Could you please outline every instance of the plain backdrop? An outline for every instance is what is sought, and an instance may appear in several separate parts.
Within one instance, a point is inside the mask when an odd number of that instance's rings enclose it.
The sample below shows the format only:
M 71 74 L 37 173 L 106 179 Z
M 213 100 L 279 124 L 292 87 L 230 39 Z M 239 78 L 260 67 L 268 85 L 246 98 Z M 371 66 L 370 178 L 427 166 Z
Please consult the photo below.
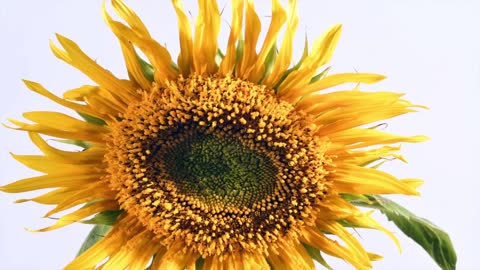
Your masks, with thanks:
M 430 109 L 388 121 L 388 131 L 409 135 L 425 134 L 433 139 L 424 144 L 403 145 L 402 152 L 410 163 L 392 161 L 382 168 L 400 177 L 417 177 L 425 179 L 425 185 L 420 188 L 422 197 L 392 197 L 414 212 L 429 219 L 449 232 L 458 254 L 458 269 L 480 269 L 478 253 L 480 210 L 476 196 L 480 187 L 478 179 L 479 159 L 480 71 L 480 1 L 452 0 L 323 0 L 319 1 L 300 1 L 299 8 L 301 19 L 296 38 L 296 56 L 301 55 L 305 34 L 311 42 L 330 26 L 336 23 L 344 23 L 343 34 L 331 64 L 334 72 L 375 72 L 390 76 L 387 80 L 366 89 L 389 90 L 406 93 L 406 98 L 417 104 L 428 105 Z M 100 9 L 102 1 L 74 1 L 44 0 L 40 1 L 4 1 L 0 7 L 0 117 L 3 124 L 8 117 L 21 118 L 21 112 L 39 110 L 67 111 L 52 102 L 27 90 L 20 80 L 24 78 L 40 82 L 50 90 L 60 95 L 64 91 L 90 82 L 88 78 L 54 57 L 48 49 L 48 39 L 54 39 L 54 32 L 61 33 L 74 40 L 95 60 L 120 77 L 127 77 L 118 43 L 102 20 Z M 32 203 L 12 204 L 15 199 L 32 197 L 36 192 L 29 194 L 0 194 L 0 269 L 19 270 L 31 269 L 40 270 L 59 269 L 74 257 L 91 226 L 78 224 L 47 233 L 28 233 L 24 228 L 39 228 L 52 224 L 55 220 L 41 218 L 51 207 Z M 375 269 L 399 270 L 404 269 L 439 269 L 426 253 L 380 215 L 375 215 L 400 238 L 404 252 L 400 254 L 392 242 L 382 233 L 360 231 L 358 236 L 368 249 L 384 255 L 385 259 L 374 264 Z M 144 20 L 154 37 L 167 46 L 175 57 L 178 53 L 176 17 L 169 1 L 156 0 L 128 1 Z M 0 127 L 0 185 L 38 174 L 22 166 L 10 157 L 9 152 L 21 154 L 38 153 L 25 133 Z M 221 44 L 225 44 L 231 10 L 226 1 L 221 1 L 220 6 L 225 8 Z M 263 23 L 269 23 L 269 1 L 256 2 Z M 335 269 L 352 269 L 349 265 L 340 260 L 328 258 Z M 187 1 L 188 10 L 194 15 L 197 7 L 193 1 Z

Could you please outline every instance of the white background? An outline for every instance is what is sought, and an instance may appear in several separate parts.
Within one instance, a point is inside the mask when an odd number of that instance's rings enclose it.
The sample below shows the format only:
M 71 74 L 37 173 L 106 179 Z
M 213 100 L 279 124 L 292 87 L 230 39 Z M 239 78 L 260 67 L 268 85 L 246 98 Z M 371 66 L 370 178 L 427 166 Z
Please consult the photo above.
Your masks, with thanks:
M 344 23 L 343 34 L 332 62 L 334 72 L 375 72 L 389 75 L 388 79 L 369 89 L 390 90 L 407 93 L 406 97 L 415 103 L 427 105 L 431 109 L 389 121 L 387 130 L 408 135 L 425 134 L 433 139 L 429 142 L 413 145 L 404 145 L 403 153 L 409 161 L 407 165 L 394 161 L 383 168 L 400 177 L 420 177 L 427 181 L 421 189 L 422 197 L 394 197 L 412 211 L 431 220 L 449 232 L 458 253 L 458 269 L 480 269 L 476 248 L 480 239 L 477 228 L 480 218 L 480 208 L 475 197 L 478 193 L 479 144 L 480 40 L 480 1 L 454 0 L 350 0 L 299 1 L 301 22 L 298 28 L 296 54 L 301 54 L 305 33 L 311 41 L 334 23 Z M 54 58 L 48 47 L 48 40 L 53 38 L 56 31 L 74 39 L 93 59 L 121 77 L 126 77 L 120 50 L 113 35 L 102 21 L 100 10 L 101 1 L 70 1 L 44 0 L 40 1 L 4 1 L 0 7 L 0 81 L 1 85 L 0 108 L 1 121 L 5 123 L 7 117 L 21 118 L 21 112 L 35 110 L 64 110 L 46 99 L 30 92 L 22 84 L 21 79 L 25 78 L 40 82 L 50 90 L 60 95 L 64 91 L 90 82 L 88 78 Z M 41 206 L 33 203 L 13 204 L 14 199 L 33 197 L 33 194 L 2 194 L 0 196 L 0 269 L 18 270 L 31 269 L 37 270 L 59 269 L 74 257 L 83 239 L 90 229 L 88 225 L 74 225 L 48 233 L 27 233 L 24 228 L 41 228 L 55 221 L 41 218 L 51 207 Z M 360 237 L 369 250 L 385 255 L 385 259 L 375 264 L 375 269 L 438 269 L 428 255 L 412 241 L 401 235 L 395 227 L 388 225 L 399 237 L 403 247 L 403 253 L 399 254 L 392 242 L 384 234 L 361 232 Z M 144 20 L 153 35 L 176 55 L 178 51 L 176 20 L 173 9 L 167 1 L 145 0 L 131 3 Z M 9 156 L 9 152 L 21 154 L 38 153 L 25 133 L 0 128 L 0 185 L 37 174 L 20 165 Z M 268 22 L 269 1 L 258 1 L 259 12 L 263 22 Z M 334 269 L 351 269 L 345 262 L 331 259 Z M 224 24 L 232 12 L 226 6 Z M 189 10 L 195 13 L 195 5 L 188 3 Z M 388 222 L 379 216 L 383 224 Z

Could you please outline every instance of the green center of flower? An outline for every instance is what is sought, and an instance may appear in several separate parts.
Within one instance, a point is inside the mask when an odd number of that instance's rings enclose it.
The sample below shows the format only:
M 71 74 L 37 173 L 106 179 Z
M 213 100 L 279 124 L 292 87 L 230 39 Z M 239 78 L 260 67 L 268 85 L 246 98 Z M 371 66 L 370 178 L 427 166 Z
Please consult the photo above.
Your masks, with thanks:
M 268 157 L 246 147 L 237 139 L 231 138 L 218 137 L 211 135 L 196 134 L 187 138 L 165 153 L 163 158 L 167 171 L 172 177 L 179 191 L 187 195 L 196 197 L 206 202 L 219 202 L 226 205 L 249 206 L 274 192 L 277 169 Z
M 236 78 L 215 76 L 205 77 L 197 75 L 186 78 L 180 78 L 163 86 L 157 85 L 149 91 L 144 93 L 140 102 L 131 104 L 118 123 L 112 126 L 112 133 L 107 144 L 108 180 L 111 188 L 116 191 L 122 209 L 135 216 L 167 246 L 182 241 L 204 257 L 229 251 L 267 252 L 268 247 L 283 237 L 297 233 L 299 226 L 303 226 L 310 217 L 313 209 L 322 203 L 329 189 L 325 164 L 329 162 L 324 156 L 326 144 L 315 136 L 316 126 L 306 114 L 295 110 L 293 105 L 278 98 L 272 89 Z

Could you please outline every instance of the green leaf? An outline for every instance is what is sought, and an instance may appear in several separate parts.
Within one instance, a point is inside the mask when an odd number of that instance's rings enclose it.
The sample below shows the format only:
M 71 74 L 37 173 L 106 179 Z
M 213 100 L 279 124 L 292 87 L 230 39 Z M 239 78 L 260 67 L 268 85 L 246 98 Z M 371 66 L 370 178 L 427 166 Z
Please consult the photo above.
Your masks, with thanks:
M 237 62 L 242 58 L 244 49 L 244 40 L 245 39 L 241 38 L 237 41 L 236 52 L 236 62 Z
M 429 221 L 423 218 L 417 216 L 403 207 L 388 199 L 377 195 L 366 195 L 370 200 L 372 204 L 363 204 L 362 206 L 378 209 L 403 232 L 421 246 L 434 260 L 443 270 L 454 270 L 456 266 L 457 257 L 452 243 L 447 233 Z
M 311 78 L 310 83 L 313 83 L 319 80 L 324 78 L 328 73 L 331 68 L 332 67 L 328 67 L 326 68 L 318 74 Z
M 179 66 L 178 68 L 177 62 L 176 64 L 173 60 L 171 63 L 171 67 L 173 67 L 178 73 L 179 70 Z
M 205 261 L 202 257 L 200 257 L 196 260 L 195 265 L 195 270 L 202 270 L 204 265 Z
M 349 202 L 355 204 L 358 200 L 358 202 L 371 203 L 369 197 L 368 197 L 364 195 L 358 194 L 343 193 L 339 195 L 341 196 L 341 198 L 348 201 Z
M 290 73 L 298 69 L 301 65 L 308 55 L 308 40 L 307 35 L 305 35 L 304 48 L 302 56 L 298 63 L 293 66 L 293 67 L 289 69 L 284 72 L 279 80 L 273 87 L 273 88 L 276 94 L 279 87 L 287 77 Z
M 119 210 L 108 210 L 97 214 L 92 218 L 88 220 L 82 221 L 81 222 L 81 223 L 88 224 L 96 224 L 109 225 L 113 225 L 116 221 L 119 216 L 123 211 Z
M 91 116 L 83 113 L 77 112 L 84 120 L 90 123 L 96 124 L 99 125 L 106 125 L 106 122 L 102 119 Z
M 265 69 L 261 79 L 260 80 L 261 83 L 266 76 L 267 76 L 271 73 L 277 58 L 278 51 L 275 43 L 270 50 L 265 60 L 265 64 L 264 62 Z
M 329 266 L 322 256 L 320 252 L 317 248 L 311 246 L 304 243 L 302 243 L 310 257 L 319 263 L 326 268 L 330 270 L 333 270 L 333 268 Z
M 215 59 L 216 64 L 219 65 L 220 65 L 220 64 L 224 58 L 225 56 L 221 50 L 222 49 L 217 48 Z
M 151 82 L 155 81 L 154 80 L 154 67 L 144 60 L 136 53 L 137 61 L 138 61 L 142 72 L 145 78 Z
M 77 254 L 77 257 L 87 250 L 100 240 L 108 233 L 111 228 L 111 226 L 105 225 L 95 225 L 88 235 L 86 239 L 84 241 Z
M 90 148 L 91 146 L 92 148 L 92 144 L 88 143 L 90 142 L 80 140 L 66 139 L 55 139 L 55 141 L 62 143 L 74 145 L 82 148 L 85 150 Z

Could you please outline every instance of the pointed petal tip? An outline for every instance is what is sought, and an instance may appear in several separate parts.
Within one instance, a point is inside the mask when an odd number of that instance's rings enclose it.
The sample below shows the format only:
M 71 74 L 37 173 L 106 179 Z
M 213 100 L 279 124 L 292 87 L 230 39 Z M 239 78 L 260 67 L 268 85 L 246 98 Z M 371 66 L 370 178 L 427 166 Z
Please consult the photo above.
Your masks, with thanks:
M 339 23 L 337 24 L 336 24 L 331 27 L 331 31 L 340 32 L 342 31 L 343 25 L 344 24 Z
M 19 130 L 18 129 L 18 128 L 11 126 L 8 125 L 4 123 L 1 123 L 3 126 L 9 129 Z M 7 121 L 11 122 L 16 120 L 12 118 L 7 118 Z
M 416 135 L 418 136 L 414 136 L 416 142 L 422 142 L 431 140 L 431 138 L 427 136 L 423 135 Z
M 28 86 L 30 84 L 36 83 L 27 79 L 21 79 L 24 84 Z
M 19 200 L 15 200 L 14 203 L 23 203 L 31 201 L 30 199 L 17 199 Z M 0 189 L 1 191 L 1 186 Z

